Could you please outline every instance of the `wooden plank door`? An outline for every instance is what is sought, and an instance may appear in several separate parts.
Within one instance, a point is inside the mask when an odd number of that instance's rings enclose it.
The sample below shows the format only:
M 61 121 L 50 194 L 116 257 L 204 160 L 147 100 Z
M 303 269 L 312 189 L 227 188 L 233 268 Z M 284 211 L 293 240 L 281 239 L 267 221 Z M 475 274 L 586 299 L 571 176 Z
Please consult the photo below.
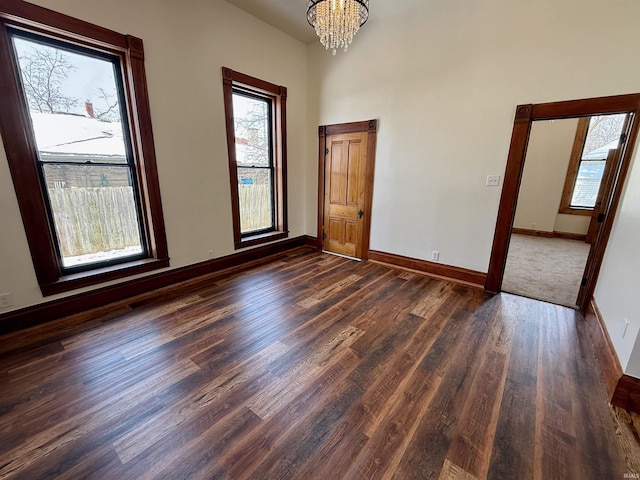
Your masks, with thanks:
M 365 201 L 367 146 L 368 136 L 367 132 L 349 133 L 326 136 L 325 183 L 323 234 L 323 250 L 355 258 L 362 258 L 363 234 L 363 224 L 365 212 Z

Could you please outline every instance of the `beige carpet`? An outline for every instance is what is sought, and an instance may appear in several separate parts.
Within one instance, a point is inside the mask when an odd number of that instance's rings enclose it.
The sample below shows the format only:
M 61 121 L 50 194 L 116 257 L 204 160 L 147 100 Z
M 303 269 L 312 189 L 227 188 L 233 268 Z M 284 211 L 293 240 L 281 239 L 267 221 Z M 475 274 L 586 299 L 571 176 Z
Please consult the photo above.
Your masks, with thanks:
M 582 241 L 553 238 L 547 238 L 516 234 L 512 234 L 503 282 L 502 290 L 510 293 L 546 301 L 551 303 L 573 307 L 575 306 L 580 284 L 583 274 L 590 246 Z

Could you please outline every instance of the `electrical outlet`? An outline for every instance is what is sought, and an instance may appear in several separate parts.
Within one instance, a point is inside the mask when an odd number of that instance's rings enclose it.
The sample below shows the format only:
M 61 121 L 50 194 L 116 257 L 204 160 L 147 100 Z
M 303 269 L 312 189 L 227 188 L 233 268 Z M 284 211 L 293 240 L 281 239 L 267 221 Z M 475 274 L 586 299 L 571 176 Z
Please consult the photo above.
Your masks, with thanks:
M 212 249 L 208 250 L 208 257 L 209 259 L 213 259 L 214 257 L 214 251 L 215 250 Z
M 438 261 L 439 259 L 439 252 L 437 251 L 433 251 L 432 253 L 432 257 L 431 257 L 433 261 Z
M 500 182 L 500 176 L 498 175 L 488 175 L 486 179 L 486 186 L 499 186 Z
M 2 293 L 4 294 L 0 294 L 0 309 L 8 308 L 8 307 L 12 306 L 11 295 L 10 293 Z

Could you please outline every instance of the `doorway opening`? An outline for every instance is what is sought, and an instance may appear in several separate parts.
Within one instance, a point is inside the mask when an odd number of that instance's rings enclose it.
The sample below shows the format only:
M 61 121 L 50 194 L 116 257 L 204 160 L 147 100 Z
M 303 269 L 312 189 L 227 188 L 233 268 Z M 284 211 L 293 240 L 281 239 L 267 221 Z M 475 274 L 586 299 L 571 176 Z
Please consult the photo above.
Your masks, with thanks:
M 589 246 L 581 278 L 577 278 L 577 295 L 573 304 L 584 313 L 592 297 L 626 176 L 631 160 L 638 131 L 637 113 L 640 107 L 640 94 L 634 94 L 552 103 L 521 105 L 517 107 L 489 268 L 485 290 L 496 293 L 509 287 L 509 276 L 505 278 L 511 241 L 516 251 L 520 237 L 512 238 L 512 234 L 548 238 L 585 240 Z M 538 155 L 544 159 L 552 148 L 570 150 L 565 177 L 551 179 L 548 166 L 530 160 Z M 525 198 L 534 190 L 528 177 L 537 175 L 539 188 L 538 206 Z M 573 130 L 573 135 L 558 141 L 548 136 L 550 131 Z M 538 216 L 545 202 L 555 210 L 555 218 Z M 551 193 L 553 182 L 563 184 L 560 192 Z M 554 287 L 545 286 L 547 293 Z
M 323 126 L 319 126 L 318 219 L 318 235 L 317 244 L 326 252 L 358 260 L 368 259 L 375 155 L 377 120 Z

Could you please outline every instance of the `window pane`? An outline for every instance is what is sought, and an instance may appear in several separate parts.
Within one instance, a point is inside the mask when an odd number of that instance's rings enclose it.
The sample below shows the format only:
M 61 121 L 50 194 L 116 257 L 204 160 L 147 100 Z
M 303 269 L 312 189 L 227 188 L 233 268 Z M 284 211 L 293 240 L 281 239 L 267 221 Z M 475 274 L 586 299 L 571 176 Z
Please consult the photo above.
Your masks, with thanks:
M 581 161 L 574 188 L 571 203 L 571 207 L 593 208 L 595 205 L 606 162 L 603 160 L 590 161 L 590 160 Z
M 238 191 L 240 211 L 240 227 L 243 234 L 260 230 L 270 229 L 274 228 L 273 197 L 273 183 L 270 169 L 260 168 L 238 168 Z
M 27 101 L 49 204 L 49 209 L 63 268 L 70 269 L 96 264 L 117 262 L 146 254 L 144 246 L 134 183 L 133 165 L 128 158 L 120 109 L 120 87 L 116 79 L 117 65 L 108 59 L 100 58 L 17 35 L 12 36 L 18 60 L 23 90 Z
M 45 180 L 63 266 L 67 268 L 94 263 L 108 261 L 141 254 L 143 250 L 139 230 L 139 220 L 128 167 L 121 167 L 45 164 L 44 169 Z
M 114 72 L 114 64 L 109 61 L 73 52 L 20 37 L 13 37 L 21 74 L 23 89 L 28 103 L 40 160 L 45 161 L 126 163 L 126 152 L 120 114 L 118 90 Z
M 236 155 L 236 162 L 238 166 L 260 166 L 267 167 L 271 165 L 270 113 L 270 101 L 233 93 L 233 100 Z
M 618 114 L 614 115 L 607 115 L 593 116 L 590 118 L 588 132 L 582 154 L 581 158 L 584 160 L 603 160 L 607 158 L 608 150 L 617 148 L 626 116 L 626 114 Z

